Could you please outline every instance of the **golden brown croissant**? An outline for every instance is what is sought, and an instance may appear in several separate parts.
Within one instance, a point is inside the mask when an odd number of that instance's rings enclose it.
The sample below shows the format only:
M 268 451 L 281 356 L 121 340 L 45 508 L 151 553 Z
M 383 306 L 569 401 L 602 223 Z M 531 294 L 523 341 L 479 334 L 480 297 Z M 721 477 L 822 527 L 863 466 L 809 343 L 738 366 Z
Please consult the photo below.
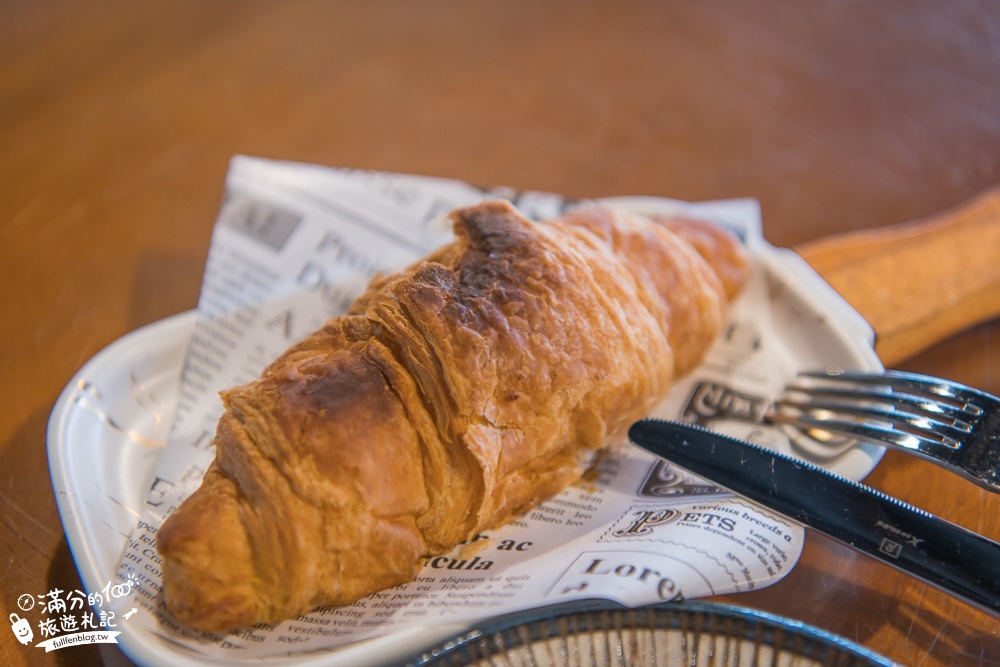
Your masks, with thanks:
M 663 399 L 674 376 L 698 363 L 722 327 L 728 302 L 746 280 L 749 264 L 737 242 L 710 224 L 678 221 L 658 225 L 646 218 L 590 204 L 548 223 L 529 222 L 505 202 L 488 202 L 451 213 L 457 240 L 399 274 L 376 279 L 351 308 L 281 356 L 254 382 L 222 393 L 226 410 L 215 437 L 216 457 L 200 488 L 161 526 L 157 543 L 164 562 L 165 604 L 181 622 L 198 629 L 219 631 L 260 622 L 277 622 L 320 606 L 349 604 L 373 592 L 414 579 L 424 555 L 440 553 L 550 497 L 582 476 L 588 457 Z

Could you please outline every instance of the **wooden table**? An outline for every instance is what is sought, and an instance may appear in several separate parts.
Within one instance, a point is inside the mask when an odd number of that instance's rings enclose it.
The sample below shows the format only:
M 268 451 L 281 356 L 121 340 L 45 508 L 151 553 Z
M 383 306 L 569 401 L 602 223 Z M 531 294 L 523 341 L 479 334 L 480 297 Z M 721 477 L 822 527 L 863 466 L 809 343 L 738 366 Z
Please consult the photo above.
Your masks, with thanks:
M 0 612 L 14 613 L 19 593 L 81 587 L 58 517 L 45 455 L 46 421 L 58 394 L 80 365 L 108 343 L 139 326 L 194 307 L 228 161 L 236 153 L 359 168 L 427 174 L 583 196 L 643 194 L 694 200 L 749 196 L 763 205 L 765 237 L 776 246 L 791 246 L 833 234 L 933 215 L 1000 181 L 1000 6 L 990 0 L 946 2 L 774 2 L 735 0 L 713 3 L 475 2 L 271 3 L 228 0 L 156 2 L 0 1 L 0 494 Z M 908 665 L 1000 665 L 1000 621 L 825 539 L 810 534 L 802 561 L 786 579 L 761 592 L 724 598 L 827 629 Z M 871 485 L 1000 540 L 1000 499 L 913 458 L 889 453 L 869 478 Z M 902 368 L 948 377 L 1000 394 L 1000 328 L 995 321 L 968 330 L 898 365 Z M 78 647 L 48 654 L 20 646 L 5 629 L 0 632 L 0 664 L 128 664 L 117 648 Z

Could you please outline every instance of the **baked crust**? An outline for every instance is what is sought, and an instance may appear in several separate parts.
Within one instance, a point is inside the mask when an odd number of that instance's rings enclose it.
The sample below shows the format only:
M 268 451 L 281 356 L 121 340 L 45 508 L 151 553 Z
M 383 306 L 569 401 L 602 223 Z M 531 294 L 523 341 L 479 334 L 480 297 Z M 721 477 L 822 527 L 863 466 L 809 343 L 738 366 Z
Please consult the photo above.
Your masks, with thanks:
M 592 455 L 663 399 L 674 377 L 699 362 L 723 326 L 728 302 L 745 283 L 749 265 L 738 243 L 725 233 L 693 221 L 674 225 L 594 205 L 584 206 L 559 219 L 533 224 L 506 202 L 490 201 L 452 213 L 456 241 L 402 272 L 374 280 L 350 310 L 288 350 L 251 383 L 222 392 L 225 409 L 215 438 L 216 458 L 199 489 L 166 520 L 158 533 L 167 608 L 183 623 L 200 630 L 221 631 L 261 622 L 275 623 L 320 606 L 343 605 L 415 577 L 425 554 L 442 553 L 552 496 L 581 477 Z

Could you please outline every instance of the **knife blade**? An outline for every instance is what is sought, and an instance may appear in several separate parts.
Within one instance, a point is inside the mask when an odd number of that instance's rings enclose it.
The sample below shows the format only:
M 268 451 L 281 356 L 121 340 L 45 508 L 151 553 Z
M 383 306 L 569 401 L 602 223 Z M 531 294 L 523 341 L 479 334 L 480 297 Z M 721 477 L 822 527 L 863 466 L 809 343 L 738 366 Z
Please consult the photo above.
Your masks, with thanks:
M 757 504 L 773 510 L 798 523 L 822 533 L 986 611 L 1000 616 L 1000 544 L 874 489 L 811 464 L 744 441 L 684 423 L 643 419 L 629 428 L 629 439 L 637 446 Z

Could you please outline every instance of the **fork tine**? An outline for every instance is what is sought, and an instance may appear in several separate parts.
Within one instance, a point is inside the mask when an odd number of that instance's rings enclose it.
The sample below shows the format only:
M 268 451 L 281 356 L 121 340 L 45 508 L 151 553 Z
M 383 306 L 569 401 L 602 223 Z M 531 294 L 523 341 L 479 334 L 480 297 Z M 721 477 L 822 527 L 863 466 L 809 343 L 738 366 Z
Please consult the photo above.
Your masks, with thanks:
M 923 428 L 946 428 L 955 430 L 960 434 L 970 433 L 973 428 L 972 424 L 959 418 L 940 412 L 921 410 L 919 406 L 914 407 L 899 403 L 873 401 L 866 403 L 851 401 L 826 400 L 813 398 L 808 392 L 797 392 L 808 395 L 809 399 L 781 398 L 773 403 L 778 406 L 802 410 L 808 409 L 835 412 L 844 412 L 855 415 L 871 415 L 888 420 L 896 419 Z
M 889 431 L 893 429 L 911 434 L 951 448 L 958 448 L 961 442 L 955 438 L 970 433 L 973 427 L 966 422 L 947 416 L 907 411 L 880 404 L 865 405 L 851 402 L 818 400 L 801 400 L 784 398 L 775 401 L 773 405 L 784 419 L 805 417 L 823 421 L 835 419 L 842 422 L 857 424 L 862 423 Z M 790 414 L 788 410 L 795 411 L 797 415 Z
M 887 444 L 913 451 L 928 456 L 926 449 L 939 447 L 954 451 L 954 447 L 929 437 L 930 432 L 912 432 L 870 423 L 839 419 L 821 418 L 805 416 L 791 416 L 779 413 L 769 415 L 770 420 L 789 425 L 810 435 L 817 431 L 863 440 L 882 446 Z
M 774 404 L 780 410 L 797 409 L 800 417 L 812 419 L 841 420 L 839 434 L 847 428 L 852 436 L 883 439 L 893 430 L 956 450 L 961 444 L 959 439 L 973 431 L 971 421 L 983 411 L 964 400 L 959 385 L 934 378 L 894 372 L 876 375 L 858 372 L 807 371 L 799 375 L 810 383 L 794 382 L 786 388 L 789 396 L 801 395 L 804 399 L 785 398 Z M 877 431 L 859 430 L 863 424 Z
M 888 387 L 894 394 L 898 391 L 935 400 L 957 406 L 964 411 L 976 415 L 982 414 L 982 410 L 976 403 L 977 399 L 982 399 L 986 394 L 968 386 L 940 378 L 900 371 L 888 371 L 877 373 L 850 371 L 828 370 L 826 371 L 803 371 L 800 376 L 829 382 L 834 384 L 841 383 Z
M 950 418 L 968 425 L 961 417 L 967 416 L 976 417 L 982 410 L 971 410 L 967 407 L 923 396 L 895 391 L 885 386 L 830 386 L 822 384 L 808 385 L 793 383 L 786 387 L 787 393 L 795 393 L 847 402 L 870 404 L 877 404 L 885 406 L 898 406 L 908 411 L 921 414 L 930 418 L 943 419 Z

